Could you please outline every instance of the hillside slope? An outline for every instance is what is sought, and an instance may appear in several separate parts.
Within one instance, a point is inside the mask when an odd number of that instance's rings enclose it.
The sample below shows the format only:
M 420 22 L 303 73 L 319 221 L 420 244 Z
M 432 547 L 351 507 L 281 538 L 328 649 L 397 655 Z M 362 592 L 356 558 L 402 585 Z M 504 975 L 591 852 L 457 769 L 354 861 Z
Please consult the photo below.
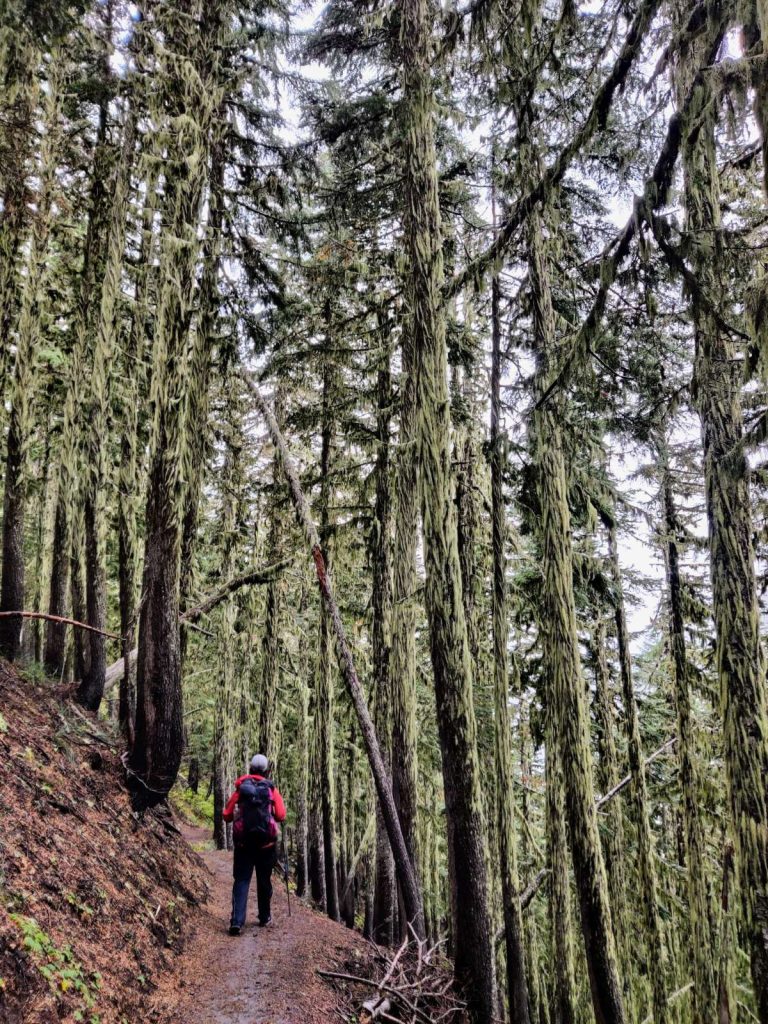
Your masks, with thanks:
M 163 812 L 150 812 L 139 822 L 132 813 L 119 759 L 105 725 L 83 711 L 50 685 L 31 683 L 0 662 L 0 1023 L 48 1024 L 55 1021 L 106 1024 L 158 1019 L 153 1007 L 156 982 L 172 968 L 197 915 L 191 911 L 207 896 L 207 870 Z

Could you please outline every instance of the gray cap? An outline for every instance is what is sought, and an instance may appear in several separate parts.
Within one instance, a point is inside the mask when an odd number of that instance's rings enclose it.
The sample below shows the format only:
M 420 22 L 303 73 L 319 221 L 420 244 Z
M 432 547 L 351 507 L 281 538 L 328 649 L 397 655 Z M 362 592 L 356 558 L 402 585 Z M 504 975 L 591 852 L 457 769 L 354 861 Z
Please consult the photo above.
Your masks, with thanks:
M 267 757 L 262 754 L 257 754 L 252 757 L 250 767 L 252 772 L 262 774 L 267 771 L 269 763 Z

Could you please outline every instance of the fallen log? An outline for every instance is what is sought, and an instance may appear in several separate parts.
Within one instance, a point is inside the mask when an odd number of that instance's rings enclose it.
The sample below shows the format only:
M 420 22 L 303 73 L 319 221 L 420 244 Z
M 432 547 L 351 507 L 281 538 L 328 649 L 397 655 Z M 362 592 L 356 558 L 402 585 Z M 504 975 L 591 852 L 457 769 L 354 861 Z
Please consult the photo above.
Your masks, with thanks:
M 123 638 L 119 635 L 111 633 L 75 619 L 36 611 L 20 611 L 13 610 L 0 612 L 0 618 L 6 618 L 17 617 L 56 622 L 93 632 L 111 639 L 122 640 Z

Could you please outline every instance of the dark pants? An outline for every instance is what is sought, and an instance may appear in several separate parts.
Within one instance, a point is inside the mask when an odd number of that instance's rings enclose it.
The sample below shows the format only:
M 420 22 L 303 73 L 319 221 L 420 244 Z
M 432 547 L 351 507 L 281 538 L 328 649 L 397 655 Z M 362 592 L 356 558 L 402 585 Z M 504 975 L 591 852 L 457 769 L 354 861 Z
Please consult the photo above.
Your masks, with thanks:
M 243 927 L 245 923 L 249 890 L 253 871 L 256 870 L 257 884 L 258 918 L 262 924 L 270 919 L 270 905 L 272 894 L 271 874 L 277 860 L 277 845 L 265 849 L 246 844 L 241 846 L 236 845 L 234 850 L 233 871 L 234 882 L 233 887 L 231 925 Z

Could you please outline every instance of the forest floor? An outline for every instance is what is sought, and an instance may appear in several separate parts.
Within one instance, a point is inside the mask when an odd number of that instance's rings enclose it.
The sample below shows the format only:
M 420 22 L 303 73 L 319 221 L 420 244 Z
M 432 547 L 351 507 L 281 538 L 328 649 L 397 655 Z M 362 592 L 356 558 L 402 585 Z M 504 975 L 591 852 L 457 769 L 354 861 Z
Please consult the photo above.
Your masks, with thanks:
M 208 831 L 184 824 L 182 832 L 210 870 L 210 899 L 197 917 L 196 930 L 170 978 L 160 987 L 158 1003 L 163 1006 L 169 1024 L 323 1024 L 327 1022 L 358 1020 L 340 993 L 330 987 L 317 973 L 318 969 L 347 971 L 356 960 L 360 967 L 352 973 L 363 973 L 372 948 L 360 936 L 291 896 L 291 916 L 283 883 L 275 872 L 273 879 L 272 924 L 266 928 L 256 927 L 256 898 L 254 878 L 249 899 L 247 924 L 239 938 L 227 934 L 231 902 L 232 878 L 232 854 L 210 849 Z

